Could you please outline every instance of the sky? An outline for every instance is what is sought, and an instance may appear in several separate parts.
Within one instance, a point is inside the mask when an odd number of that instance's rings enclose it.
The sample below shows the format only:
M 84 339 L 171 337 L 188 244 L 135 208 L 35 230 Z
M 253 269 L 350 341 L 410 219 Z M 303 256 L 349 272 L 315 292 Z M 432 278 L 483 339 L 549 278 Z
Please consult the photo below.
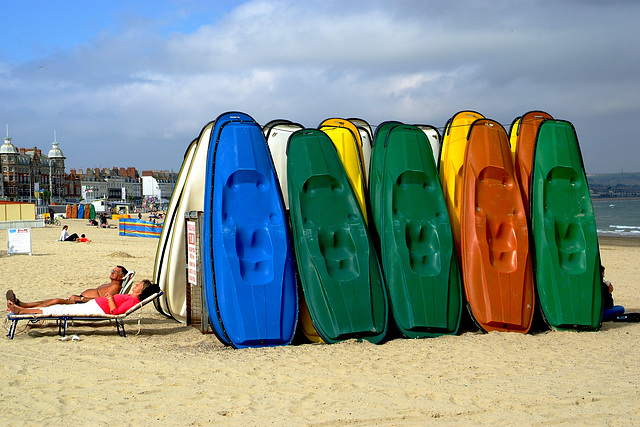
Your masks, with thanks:
M 50 149 L 55 135 L 68 169 L 135 167 L 140 170 L 179 170 L 187 146 L 207 123 L 226 111 L 243 111 L 263 125 L 274 119 L 288 119 L 312 128 L 328 117 L 362 118 L 374 126 L 388 120 L 443 127 L 448 119 L 460 110 L 474 110 L 503 124 L 508 132 L 513 119 L 531 110 L 541 110 L 575 125 L 587 173 L 640 172 L 640 146 L 636 129 L 640 114 L 640 2 L 629 0 L 536 0 L 448 1 L 442 0 L 204 1 L 98 0 L 88 1 L 0 0 L 0 123 L 16 147 Z

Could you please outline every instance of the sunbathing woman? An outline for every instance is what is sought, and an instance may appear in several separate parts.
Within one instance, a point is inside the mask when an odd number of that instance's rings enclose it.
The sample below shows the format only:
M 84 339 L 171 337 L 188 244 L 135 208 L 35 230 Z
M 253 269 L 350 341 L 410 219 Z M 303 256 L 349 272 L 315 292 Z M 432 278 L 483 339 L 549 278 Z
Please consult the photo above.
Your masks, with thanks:
M 105 297 L 98 297 L 84 304 L 61 304 L 30 308 L 24 308 L 17 305 L 10 301 L 7 302 L 7 306 L 13 314 L 37 314 L 54 315 L 58 316 L 63 315 L 92 315 L 115 314 L 122 314 L 146 298 L 160 291 L 159 286 L 145 279 L 134 286 L 130 294 L 120 294 L 112 295 L 107 293 Z

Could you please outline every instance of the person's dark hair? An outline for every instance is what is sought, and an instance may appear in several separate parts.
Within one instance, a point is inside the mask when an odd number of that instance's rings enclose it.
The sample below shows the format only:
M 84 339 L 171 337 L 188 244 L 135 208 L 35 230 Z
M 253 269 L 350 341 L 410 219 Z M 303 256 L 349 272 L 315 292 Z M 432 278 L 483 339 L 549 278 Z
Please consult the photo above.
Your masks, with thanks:
M 142 301 L 154 294 L 160 292 L 160 289 L 158 284 L 152 283 L 149 279 L 145 279 L 141 281 L 144 283 L 142 292 L 139 299 Z
M 81 238 L 85 238 L 85 234 L 81 234 Z
M 128 271 L 124 266 L 118 265 L 116 267 L 121 269 L 123 276 L 125 276 L 128 272 Z

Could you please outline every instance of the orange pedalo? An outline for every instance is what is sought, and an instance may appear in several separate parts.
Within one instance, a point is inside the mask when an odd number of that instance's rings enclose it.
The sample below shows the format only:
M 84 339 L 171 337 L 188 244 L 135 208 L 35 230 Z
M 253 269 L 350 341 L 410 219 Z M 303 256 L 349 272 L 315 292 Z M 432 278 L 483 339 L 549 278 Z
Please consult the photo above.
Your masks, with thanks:
M 507 133 L 499 122 L 487 119 L 478 119 L 470 127 L 464 161 L 461 215 L 461 254 L 463 270 L 463 280 L 470 313 L 479 327 L 485 331 L 510 331 L 527 333 L 531 325 L 534 308 L 534 286 L 525 207 L 515 175 Z
M 528 214 L 530 206 L 529 196 L 531 171 L 533 166 L 533 162 L 534 148 L 539 126 L 546 119 L 553 119 L 553 117 L 547 113 L 540 111 L 530 111 L 522 116 L 517 127 L 515 136 L 516 140 L 514 154 L 515 175 L 518 181 L 522 195 L 523 203 Z

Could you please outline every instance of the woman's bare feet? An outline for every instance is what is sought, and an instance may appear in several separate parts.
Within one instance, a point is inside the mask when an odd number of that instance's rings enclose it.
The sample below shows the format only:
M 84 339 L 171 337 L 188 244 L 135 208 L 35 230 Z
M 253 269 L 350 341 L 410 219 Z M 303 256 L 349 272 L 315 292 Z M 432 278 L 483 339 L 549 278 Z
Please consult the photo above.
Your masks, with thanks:
M 7 301 L 7 306 L 12 313 L 17 314 L 21 314 L 22 310 L 22 308 L 11 301 Z
M 19 305 L 15 304 L 10 301 L 7 301 L 7 306 L 12 313 L 15 314 L 25 314 L 34 313 L 34 310 L 31 310 L 27 308 L 21 307 Z
M 42 314 L 42 309 L 26 308 L 22 307 L 15 304 L 10 301 L 7 301 L 7 306 L 13 314 Z

